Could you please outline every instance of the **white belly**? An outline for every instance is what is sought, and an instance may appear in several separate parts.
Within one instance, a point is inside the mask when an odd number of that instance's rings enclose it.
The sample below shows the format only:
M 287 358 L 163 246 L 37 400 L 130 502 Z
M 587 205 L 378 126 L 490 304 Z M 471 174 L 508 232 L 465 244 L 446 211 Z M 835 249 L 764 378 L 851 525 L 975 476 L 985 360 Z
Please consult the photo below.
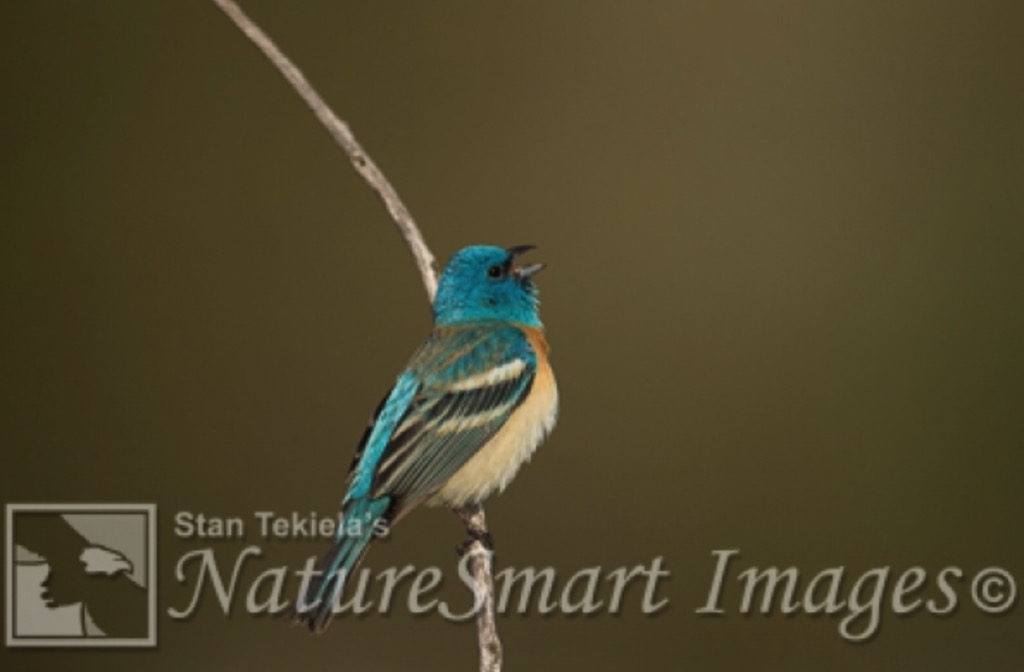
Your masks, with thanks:
M 501 492 L 511 481 L 519 469 L 530 457 L 554 426 L 557 417 L 558 401 L 557 387 L 550 367 L 545 360 L 537 371 L 529 397 L 512 414 L 503 426 L 485 446 L 454 474 L 426 504 L 433 505 L 445 505 L 457 508 L 471 502 L 480 502 L 495 491 Z

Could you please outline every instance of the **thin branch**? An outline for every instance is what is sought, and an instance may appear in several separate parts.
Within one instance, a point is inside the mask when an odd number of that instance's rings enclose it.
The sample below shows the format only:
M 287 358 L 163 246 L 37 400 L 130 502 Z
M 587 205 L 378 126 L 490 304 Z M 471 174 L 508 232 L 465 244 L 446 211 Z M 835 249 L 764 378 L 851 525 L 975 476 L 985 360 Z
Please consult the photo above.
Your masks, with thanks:
M 291 60 L 281 52 L 275 44 L 241 9 L 233 0 L 212 0 L 271 62 L 292 86 L 304 102 L 308 105 L 324 127 L 349 158 L 355 169 L 379 195 L 410 249 L 420 273 L 428 298 L 432 301 L 437 289 L 437 279 L 433 268 L 434 257 L 427 246 L 412 216 L 386 177 L 358 142 L 347 124 L 334 113 Z
M 328 132 L 350 159 L 355 169 L 379 195 L 407 244 L 417 266 L 429 300 L 433 301 L 437 288 L 437 277 L 433 267 L 434 259 L 411 215 L 388 180 L 358 142 L 347 124 L 333 112 L 299 70 L 277 47 L 274 43 L 241 9 L 233 0 L 212 0 L 273 64 L 311 109 Z M 484 540 L 489 538 L 483 505 L 478 504 L 468 506 L 457 512 L 465 523 L 470 540 L 462 552 L 469 555 L 470 571 L 474 580 L 474 593 L 482 597 L 477 619 L 481 672 L 500 672 L 502 663 L 502 649 L 497 630 L 494 609 L 494 590 L 492 570 L 492 552 Z
M 456 512 L 466 525 L 469 538 L 467 544 L 460 550 L 473 579 L 475 598 L 479 606 L 476 616 L 480 654 L 480 672 L 500 672 L 502 664 L 502 646 L 497 634 L 497 627 L 495 617 L 494 588 L 492 572 L 492 562 L 493 552 L 490 535 L 487 528 L 483 504 L 469 504 Z

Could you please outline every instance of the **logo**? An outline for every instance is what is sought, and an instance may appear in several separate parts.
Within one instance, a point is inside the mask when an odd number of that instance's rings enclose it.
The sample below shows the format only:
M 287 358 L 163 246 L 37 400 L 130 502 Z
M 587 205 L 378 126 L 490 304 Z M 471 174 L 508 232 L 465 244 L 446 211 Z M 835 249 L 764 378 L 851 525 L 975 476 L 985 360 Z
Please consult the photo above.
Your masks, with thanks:
M 156 647 L 156 507 L 151 504 L 7 504 L 6 509 L 6 645 L 12 647 Z

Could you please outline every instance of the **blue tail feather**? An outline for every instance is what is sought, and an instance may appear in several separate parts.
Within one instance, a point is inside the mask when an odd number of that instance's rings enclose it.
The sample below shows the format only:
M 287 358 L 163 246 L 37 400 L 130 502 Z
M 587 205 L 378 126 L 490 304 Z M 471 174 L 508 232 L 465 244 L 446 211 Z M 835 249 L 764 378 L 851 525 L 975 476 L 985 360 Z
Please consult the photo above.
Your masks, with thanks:
M 348 578 L 355 572 L 362 558 L 379 532 L 381 524 L 386 522 L 391 503 L 391 497 L 383 497 L 376 500 L 364 500 L 349 503 L 331 549 L 319 563 L 319 575 L 310 584 L 304 596 L 297 602 L 291 616 L 293 620 L 307 623 L 311 631 L 318 632 L 325 628 L 333 616 L 333 608 L 343 591 Z

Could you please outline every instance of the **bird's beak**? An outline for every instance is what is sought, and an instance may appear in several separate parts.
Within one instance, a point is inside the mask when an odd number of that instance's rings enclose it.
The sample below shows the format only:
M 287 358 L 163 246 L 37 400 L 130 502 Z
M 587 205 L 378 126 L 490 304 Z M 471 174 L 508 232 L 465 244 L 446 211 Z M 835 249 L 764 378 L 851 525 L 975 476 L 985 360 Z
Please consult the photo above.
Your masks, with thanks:
M 545 268 L 546 264 L 542 263 L 537 263 L 515 268 L 513 271 L 514 276 L 520 279 L 525 279 L 530 277 Z M 510 261 L 523 254 L 537 248 L 533 245 L 520 245 L 507 248 L 507 251 L 510 255 Z
M 536 246 L 527 244 L 528 245 L 520 245 L 511 247 L 506 250 L 512 258 L 517 257 L 529 251 L 536 249 Z

